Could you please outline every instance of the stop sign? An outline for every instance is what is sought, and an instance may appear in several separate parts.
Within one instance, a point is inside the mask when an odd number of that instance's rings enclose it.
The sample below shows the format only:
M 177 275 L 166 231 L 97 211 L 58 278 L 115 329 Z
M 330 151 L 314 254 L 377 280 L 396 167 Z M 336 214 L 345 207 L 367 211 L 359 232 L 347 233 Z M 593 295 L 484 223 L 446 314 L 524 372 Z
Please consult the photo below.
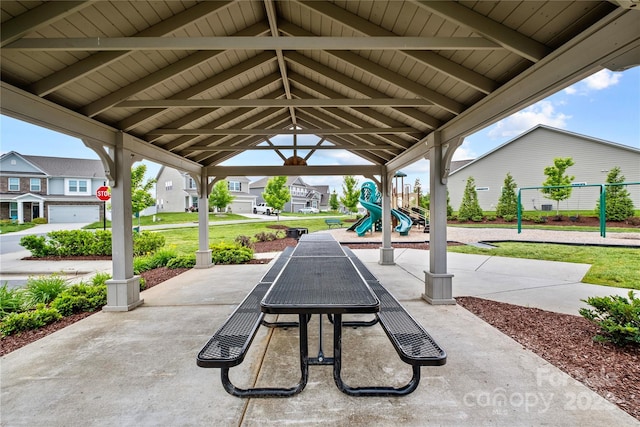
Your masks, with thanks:
M 97 189 L 96 194 L 97 198 L 102 201 L 107 201 L 111 198 L 110 197 L 109 187 L 105 186 L 102 186 Z

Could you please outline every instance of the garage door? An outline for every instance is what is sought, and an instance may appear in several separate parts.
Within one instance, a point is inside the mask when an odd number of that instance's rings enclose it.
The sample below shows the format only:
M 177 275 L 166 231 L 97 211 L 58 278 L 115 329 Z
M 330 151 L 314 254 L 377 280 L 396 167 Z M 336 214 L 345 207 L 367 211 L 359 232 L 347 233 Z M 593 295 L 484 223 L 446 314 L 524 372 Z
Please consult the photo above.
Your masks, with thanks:
M 230 206 L 231 208 L 233 213 L 252 213 L 252 205 L 251 201 L 234 201 Z
M 61 205 L 59 206 L 49 206 L 49 212 L 48 219 L 49 223 L 90 223 L 99 221 L 100 217 L 99 212 L 99 206 L 83 205 Z

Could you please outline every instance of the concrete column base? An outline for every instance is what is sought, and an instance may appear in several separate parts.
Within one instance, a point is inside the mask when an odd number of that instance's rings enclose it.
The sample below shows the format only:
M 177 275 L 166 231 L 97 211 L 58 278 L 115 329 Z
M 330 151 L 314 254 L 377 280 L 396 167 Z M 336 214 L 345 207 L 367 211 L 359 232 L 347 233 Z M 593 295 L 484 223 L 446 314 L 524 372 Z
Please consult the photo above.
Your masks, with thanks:
M 140 276 L 133 276 L 132 278 L 123 280 L 110 280 L 106 281 L 107 289 L 107 305 L 103 307 L 102 311 L 118 311 L 120 312 L 132 310 L 138 306 L 143 304 L 144 300 L 140 299 Z
M 214 264 L 212 261 L 212 251 L 211 249 L 203 251 L 196 251 L 196 264 L 194 268 L 199 269 L 204 269 L 212 267 Z
M 380 255 L 379 264 L 382 265 L 395 265 L 394 256 L 394 248 L 385 248 L 381 247 L 380 250 Z
M 452 296 L 452 282 L 453 274 L 446 273 L 442 274 L 432 273 L 425 270 L 425 292 L 422 296 L 422 298 L 432 305 L 455 305 L 456 301 Z

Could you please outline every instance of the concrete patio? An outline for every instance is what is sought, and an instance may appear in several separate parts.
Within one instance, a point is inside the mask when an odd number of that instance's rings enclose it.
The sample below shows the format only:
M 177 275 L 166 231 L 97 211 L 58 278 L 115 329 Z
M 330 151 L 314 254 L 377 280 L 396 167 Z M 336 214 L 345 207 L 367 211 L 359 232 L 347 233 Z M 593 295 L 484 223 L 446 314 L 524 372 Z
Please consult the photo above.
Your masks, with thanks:
M 449 354 L 444 367 L 423 367 L 421 384 L 413 394 L 399 398 L 353 398 L 340 393 L 333 383 L 330 366 L 311 366 L 310 383 L 300 395 L 284 399 L 238 399 L 227 394 L 221 387 L 219 370 L 198 368 L 194 357 L 215 330 L 267 270 L 269 265 L 216 266 L 207 270 L 192 270 L 142 293 L 145 305 L 128 313 L 99 313 L 1 358 L 2 426 L 188 426 L 336 425 L 340 426 L 435 425 L 447 426 L 584 425 L 638 426 L 640 422 L 459 306 L 429 306 L 419 297 L 424 290 L 423 272 L 429 256 L 422 250 L 398 249 L 395 266 L 378 266 L 378 250 L 355 250 L 368 267 L 407 308 Z M 477 295 L 576 314 L 582 296 L 626 291 L 577 283 L 589 266 L 450 254 L 449 261 L 457 295 Z M 347 330 L 344 335 L 344 377 L 351 385 L 398 384 L 410 377 L 410 367 L 400 361 L 379 326 Z M 262 327 L 243 364 L 231 370 L 232 379 L 240 386 L 273 385 L 289 386 L 297 381 L 297 329 L 271 331 Z M 330 353 L 330 335 L 325 338 L 325 353 Z M 310 336 L 312 354 L 318 336 Z

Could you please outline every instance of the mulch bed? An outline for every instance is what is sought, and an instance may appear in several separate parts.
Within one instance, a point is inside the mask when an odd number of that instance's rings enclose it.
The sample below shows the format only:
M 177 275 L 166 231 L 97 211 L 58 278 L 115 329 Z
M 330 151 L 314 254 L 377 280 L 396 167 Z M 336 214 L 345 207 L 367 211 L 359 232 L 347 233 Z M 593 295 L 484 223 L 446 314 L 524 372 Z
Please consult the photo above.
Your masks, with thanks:
M 598 332 L 599 328 L 582 317 L 546 311 L 541 309 L 519 306 L 472 297 L 458 297 L 456 302 L 516 341 L 596 392 L 640 421 L 640 347 L 618 347 L 612 344 L 594 342 L 593 338 Z

